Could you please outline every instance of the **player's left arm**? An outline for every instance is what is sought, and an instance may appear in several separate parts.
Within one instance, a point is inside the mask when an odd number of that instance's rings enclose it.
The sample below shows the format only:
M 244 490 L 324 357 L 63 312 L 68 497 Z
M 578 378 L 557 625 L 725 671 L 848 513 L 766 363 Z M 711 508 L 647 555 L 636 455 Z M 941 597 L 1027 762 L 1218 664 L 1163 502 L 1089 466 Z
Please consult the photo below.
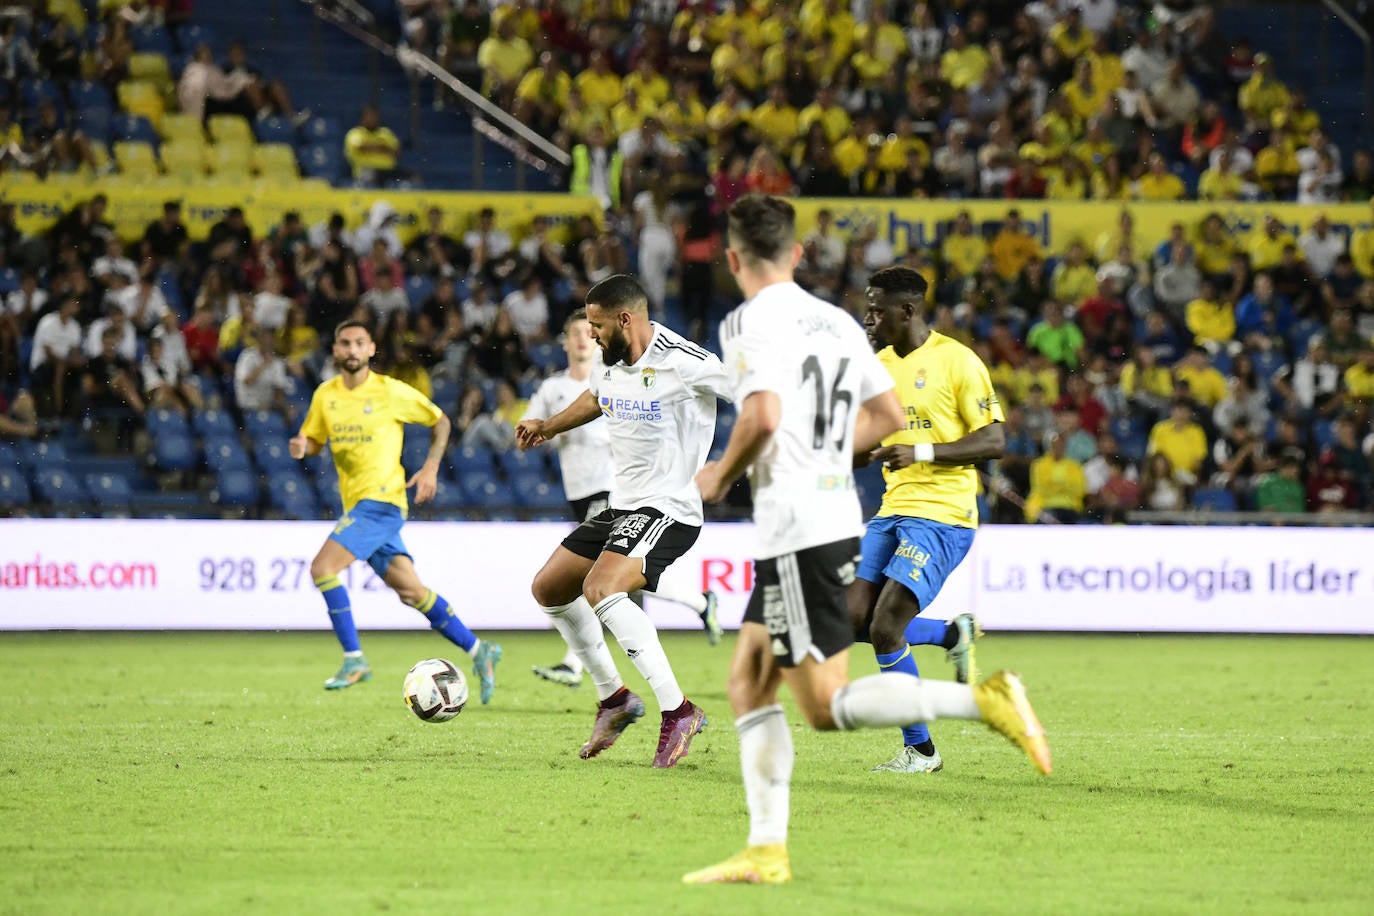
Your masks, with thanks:
M 437 476 L 440 462 L 448 444 L 451 432 L 451 421 L 442 411 L 432 428 L 430 449 L 422 466 L 407 482 L 407 488 L 414 486 L 416 491 L 414 500 L 417 505 L 424 503 L 433 497 L 437 488 Z

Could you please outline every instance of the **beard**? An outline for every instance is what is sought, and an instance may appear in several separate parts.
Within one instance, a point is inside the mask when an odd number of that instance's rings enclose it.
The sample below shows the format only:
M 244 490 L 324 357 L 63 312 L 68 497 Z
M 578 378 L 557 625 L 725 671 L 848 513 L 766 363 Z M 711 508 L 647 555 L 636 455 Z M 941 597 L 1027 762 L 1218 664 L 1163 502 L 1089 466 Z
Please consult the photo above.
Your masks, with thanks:
M 353 373 L 358 372 L 366 364 L 360 357 L 346 357 L 341 359 L 337 358 L 335 360 L 336 367 L 342 372 Z
M 613 365 L 622 361 L 628 356 L 629 342 L 622 332 L 617 331 L 614 335 L 604 341 L 603 351 L 603 360 L 606 365 Z

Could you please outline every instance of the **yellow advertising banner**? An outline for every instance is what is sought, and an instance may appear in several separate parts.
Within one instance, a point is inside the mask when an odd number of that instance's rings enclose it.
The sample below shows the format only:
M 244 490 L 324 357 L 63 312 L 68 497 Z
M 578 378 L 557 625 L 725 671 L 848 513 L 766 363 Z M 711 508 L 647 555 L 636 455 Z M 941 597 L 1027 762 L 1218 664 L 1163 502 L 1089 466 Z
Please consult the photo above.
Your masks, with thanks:
M 890 240 L 899 254 L 913 247 L 937 247 L 959 210 L 968 210 L 976 226 L 991 233 L 1003 222 L 1010 208 L 1018 210 L 1023 225 L 1049 254 L 1062 253 L 1074 239 L 1083 241 L 1092 255 L 1100 238 L 1115 231 L 1123 208 L 1131 211 L 1137 233 L 1144 239 L 1161 242 L 1168 237 L 1173 224 L 1182 222 L 1191 238 L 1208 214 L 1219 213 L 1237 240 L 1243 242 L 1253 230 L 1261 226 L 1266 214 L 1273 213 L 1295 237 L 1307 229 L 1320 213 L 1326 215 L 1336 233 L 1348 238 L 1351 233 L 1374 224 L 1374 212 L 1366 203 L 1318 206 L 1281 203 L 1191 202 L 1163 203 L 1129 202 L 1118 203 L 985 200 L 911 200 L 823 199 L 793 199 L 798 212 L 798 231 L 801 236 L 814 228 L 818 210 L 829 209 L 842 236 L 854 232 L 872 220 L 880 236 Z
M 541 194 L 432 191 L 376 191 L 337 189 L 308 181 L 290 185 L 195 183 L 164 181 L 135 183 L 116 176 L 93 183 L 46 181 L 8 173 L 0 177 L 0 200 L 14 204 L 18 226 L 29 235 L 45 232 L 62 214 L 100 192 L 109 198 L 108 218 L 120 236 L 130 242 L 141 238 L 148 224 L 160 216 L 164 201 L 175 200 L 182 203 L 183 220 L 192 241 L 203 240 L 231 206 L 241 206 L 256 235 L 266 234 L 289 211 L 297 211 L 307 226 L 326 221 L 333 212 L 342 213 L 351 229 L 362 225 L 374 201 L 385 200 L 399 213 L 401 239 L 408 241 L 426 224 L 425 215 L 432 206 L 444 211 L 443 229 L 458 236 L 474 226 L 478 210 L 488 206 L 495 210 L 495 224 L 518 238 L 538 215 L 551 218 L 556 237 L 564 237 L 568 225 L 585 214 L 601 222 L 601 209 L 593 197 L 554 193 Z

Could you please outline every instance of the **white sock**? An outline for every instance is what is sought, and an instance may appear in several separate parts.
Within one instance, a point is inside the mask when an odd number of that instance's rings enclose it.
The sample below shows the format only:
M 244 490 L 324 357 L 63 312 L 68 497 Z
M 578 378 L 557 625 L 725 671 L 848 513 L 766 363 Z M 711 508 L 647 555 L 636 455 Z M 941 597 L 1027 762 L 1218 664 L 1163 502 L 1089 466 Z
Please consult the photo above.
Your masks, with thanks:
M 735 724 L 739 737 L 742 770 L 750 819 L 749 846 L 786 842 L 788 828 L 790 785 L 794 756 L 792 736 L 781 705 L 774 704 L 747 713 L 736 720 Z
M 599 700 L 604 700 L 621 688 L 623 684 L 604 640 L 601 625 L 585 598 L 579 596 L 574 602 L 558 607 L 544 609 L 572 652 L 580 659 L 581 663 L 590 674 L 597 690 Z
M 607 597 L 595 607 L 595 615 L 616 638 L 622 648 L 652 689 L 662 712 L 671 712 L 679 707 L 684 699 L 659 640 L 655 627 L 644 612 L 631 602 L 625 592 L 618 592 Z
M 660 579 L 657 589 L 651 591 L 645 590 L 647 594 L 651 594 L 658 598 L 680 604 L 692 610 L 699 616 L 705 612 L 707 604 L 704 593 Z
M 362 658 L 364 653 L 360 650 L 356 650 L 354 651 L 346 651 L 344 654 L 345 658 Z
M 580 676 L 584 672 L 584 667 L 581 660 L 573 650 L 569 648 L 560 664 L 569 669 L 575 674 Z
M 471 647 L 466 650 L 467 654 L 472 658 L 475 659 L 479 650 L 482 645 L 482 640 L 479 638 L 474 641 Z
M 904 673 L 892 672 L 872 675 L 850 683 L 836 691 L 831 702 L 832 716 L 840 729 L 845 730 L 867 727 L 902 727 L 918 723 L 928 723 L 940 718 L 981 719 L 981 713 L 974 698 L 972 686 L 945 681 L 923 680 Z

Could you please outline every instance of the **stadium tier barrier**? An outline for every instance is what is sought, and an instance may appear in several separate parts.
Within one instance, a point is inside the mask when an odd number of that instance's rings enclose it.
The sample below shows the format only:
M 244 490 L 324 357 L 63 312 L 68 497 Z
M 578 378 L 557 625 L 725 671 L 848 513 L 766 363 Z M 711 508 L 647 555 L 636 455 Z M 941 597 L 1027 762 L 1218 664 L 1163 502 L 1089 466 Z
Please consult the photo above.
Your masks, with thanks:
M 242 186 L 206 185 L 165 181 L 137 185 L 120 182 L 84 187 L 36 183 L 0 183 L 0 201 L 14 203 L 18 228 L 29 234 L 45 233 L 60 216 L 100 192 L 108 196 L 108 217 L 118 235 L 127 240 L 141 239 L 148 225 L 161 216 L 164 201 L 177 200 L 182 203 L 182 218 L 191 241 L 203 241 L 231 207 L 239 206 L 257 235 L 264 235 L 290 211 L 298 212 L 305 226 L 326 222 L 335 211 L 343 214 L 350 229 L 364 225 L 371 205 L 380 199 L 389 202 L 398 213 L 398 232 L 406 242 L 425 227 L 425 213 L 435 205 L 444 212 L 444 230 L 459 235 L 471 228 L 473 214 L 489 205 L 495 212 L 495 225 L 508 231 L 528 227 L 536 216 L 549 216 L 560 235 L 578 216 L 589 215 L 599 222 L 602 213 L 594 197 L 553 193 L 487 193 L 431 191 L 369 191 L 319 187 L 303 181 L 299 186 L 260 186 L 250 182 Z
M 1004 630 L 1374 634 L 1374 529 L 1110 526 L 984 526 L 967 556 L 929 611 L 943 619 L 971 609 L 987 628 Z M 66 520 L 0 521 L 0 629 L 170 629 L 325 630 L 329 620 L 309 575 L 309 561 L 330 528 L 321 522 Z M 413 522 L 403 535 L 428 583 L 453 601 L 473 629 L 545 629 L 548 619 L 529 596 L 529 581 L 570 526 L 561 523 Z M 709 523 L 694 548 L 666 574 L 679 586 L 718 592 L 722 624 L 738 627 L 753 581 L 753 525 Z M 365 565 L 357 564 L 345 574 L 360 628 L 423 629 L 428 621 L 399 603 Z M 663 628 L 697 628 L 699 622 L 679 607 L 648 600 L 649 615 Z
M 1374 212 L 1368 204 L 1302 205 L 1286 203 L 1192 202 L 1071 202 L 1015 200 L 924 200 L 796 198 L 799 235 L 812 230 L 818 210 L 829 209 L 841 234 L 853 232 L 871 220 L 900 253 L 916 246 L 937 246 L 943 229 L 961 209 L 968 209 L 976 225 L 989 229 L 1002 221 L 1009 209 L 1018 208 L 1024 226 L 1048 253 L 1060 253 L 1075 239 L 1083 241 L 1093 255 L 1100 240 L 1115 231 L 1121 209 L 1129 209 L 1135 217 L 1137 235 L 1151 247 L 1168 238 L 1171 225 L 1180 221 L 1193 232 L 1210 213 L 1219 213 L 1241 246 L 1261 226 L 1266 214 L 1274 214 L 1295 237 L 1308 228 L 1319 213 L 1327 216 L 1334 232 L 1348 239 L 1357 230 L 1374 224 Z M 141 238 L 148 224 L 159 217 L 165 200 L 182 200 L 184 221 L 192 241 L 203 240 L 231 206 L 240 206 L 257 233 L 264 234 L 289 211 L 298 211 L 307 226 L 326 221 L 334 211 L 343 213 L 351 229 L 363 224 L 374 201 L 386 200 L 398 211 L 400 236 L 406 242 L 424 226 L 424 215 L 432 205 L 444 210 L 444 230 L 458 235 L 471 227 L 472 214 L 486 205 L 494 208 L 497 225 L 509 231 L 527 228 L 536 215 L 550 216 L 557 235 L 582 214 L 601 220 L 599 204 L 589 196 L 553 193 L 490 193 L 427 191 L 372 191 L 328 188 L 303 182 L 297 187 L 201 185 L 164 180 L 144 185 L 117 181 L 97 187 L 110 198 L 109 216 L 118 234 L 129 240 Z M 39 183 L 0 183 L 0 199 L 15 204 L 18 227 L 29 234 L 45 232 L 57 218 L 95 193 L 91 188 Z

